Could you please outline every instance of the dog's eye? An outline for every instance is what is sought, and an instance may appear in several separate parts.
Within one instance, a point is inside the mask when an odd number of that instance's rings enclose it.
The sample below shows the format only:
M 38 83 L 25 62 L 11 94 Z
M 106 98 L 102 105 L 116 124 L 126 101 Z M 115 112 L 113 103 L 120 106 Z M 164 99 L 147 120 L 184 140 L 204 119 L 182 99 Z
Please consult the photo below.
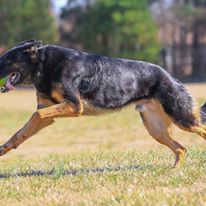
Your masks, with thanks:
M 7 56 L 3 58 L 3 63 L 8 64 L 10 63 L 10 58 L 9 60 L 8 56 Z

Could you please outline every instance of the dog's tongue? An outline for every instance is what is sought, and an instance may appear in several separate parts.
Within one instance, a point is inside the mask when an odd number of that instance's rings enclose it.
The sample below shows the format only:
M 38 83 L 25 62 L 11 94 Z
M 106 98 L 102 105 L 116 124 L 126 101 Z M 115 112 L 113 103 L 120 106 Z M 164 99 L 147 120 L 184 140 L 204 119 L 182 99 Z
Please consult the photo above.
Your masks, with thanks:
M 7 87 L 7 89 L 12 90 L 14 89 L 14 86 L 9 82 L 11 81 L 7 80 L 5 87 Z

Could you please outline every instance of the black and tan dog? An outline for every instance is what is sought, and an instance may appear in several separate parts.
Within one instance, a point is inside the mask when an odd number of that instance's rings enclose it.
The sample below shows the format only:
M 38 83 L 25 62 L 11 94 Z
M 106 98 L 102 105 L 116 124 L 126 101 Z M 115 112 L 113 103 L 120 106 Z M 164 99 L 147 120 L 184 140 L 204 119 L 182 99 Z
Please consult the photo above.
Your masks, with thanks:
M 176 157 L 175 166 L 179 165 L 184 159 L 187 150 L 177 142 L 173 140 L 171 128 L 173 123 L 182 129 L 191 132 L 196 133 L 201 136 L 206 140 L 206 129 L 202 124 L 205 105 L 200 110 L 196 107 L 195 102 L 183 85 L 172 77 L 164 70 L 160 67 L 156 65 L 144 62 L 125 59 L 106 57 L 87 53 L 52 45 L 42 46 L 41 41 L 27 40 L 6 52 L 0 59 L 0 78 L 7 76 L 9 77 L 4 87 L 2 88 L 2 92 L 6 92 L 10 90 L 15 86 L 21 84 L 30 84 L 34 85 L 37 91 L 38 110 L 32 116 L 25 126 L 10 138 L 4 145 L 0 146 L 0 155 L 3 155 L 12 149 L 17 148 L 20 144 L 43 128 L 53 123 L 55 118 L 60 117 L 77 117 L 83 115 L 93 115 L 118 110 L 130 104 L 134 104 L 142 117 L 143 122 L 149 133 L 152 136 L 159 142 L 169 147 L 175 153 Z

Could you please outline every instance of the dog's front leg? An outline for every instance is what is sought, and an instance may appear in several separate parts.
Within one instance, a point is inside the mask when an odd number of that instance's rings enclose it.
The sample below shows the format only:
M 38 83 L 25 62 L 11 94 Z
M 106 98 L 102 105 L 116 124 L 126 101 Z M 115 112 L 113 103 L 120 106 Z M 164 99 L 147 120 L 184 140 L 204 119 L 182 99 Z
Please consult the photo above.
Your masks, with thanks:
M 61 117 L 75 117 L 80 116 L 82 112 L 81 111 L 77 111 L 71 104 L 67 103 L 62 103 L 56 105 L 41 109 L 40 109 L 35 112 L 27 123 L 4 144 L 0 146 L 0 156 L 4 155 L 5 154 L 12 149 L 16 148 L 22 143 L 30 137 L 46 126 L 48 126 L 54 122 L 54 118 Z

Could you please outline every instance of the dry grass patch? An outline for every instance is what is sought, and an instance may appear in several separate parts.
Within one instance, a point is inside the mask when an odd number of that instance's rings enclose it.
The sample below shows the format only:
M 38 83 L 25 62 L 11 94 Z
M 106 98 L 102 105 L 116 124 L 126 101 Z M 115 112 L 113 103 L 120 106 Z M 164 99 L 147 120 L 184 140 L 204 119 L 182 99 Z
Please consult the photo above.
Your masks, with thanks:
M 181 205 L 183 206 L 194 205 L 206 206 L 206 145 L 205 141 L 196 135 L 183 132 L 175 127 L 175 136 L 177 140 L 187 147 L 188 151 L 186 163 L 180 170 L 169 168 L 174 162 L 174 156 L 166 147 L 161 145 L 151 138 L 143 126 L 138 113 L 131 107 L 121 112 L 99 117 L 68 118 L 57 120 L 55 124 L 45 129 L 30 139 L 15 150 L 2 157 L 0 163 L 0 204 L 6 206 L 20 205 L 24 206 L 33 205 L 55 206 L 66 205 L 140 205 Z M 0 143 L 4 142 L 25 123 L 35 109 L 35 95 L 33 91 L 17 91 L 8 93 L 9 96 L 0 95 Z M 204 102 L 204 95 L 199 91 L 205 90 L 205 85 L 192 86 L 188 85 L 191 91 L 197 93 L 199 102 Z

